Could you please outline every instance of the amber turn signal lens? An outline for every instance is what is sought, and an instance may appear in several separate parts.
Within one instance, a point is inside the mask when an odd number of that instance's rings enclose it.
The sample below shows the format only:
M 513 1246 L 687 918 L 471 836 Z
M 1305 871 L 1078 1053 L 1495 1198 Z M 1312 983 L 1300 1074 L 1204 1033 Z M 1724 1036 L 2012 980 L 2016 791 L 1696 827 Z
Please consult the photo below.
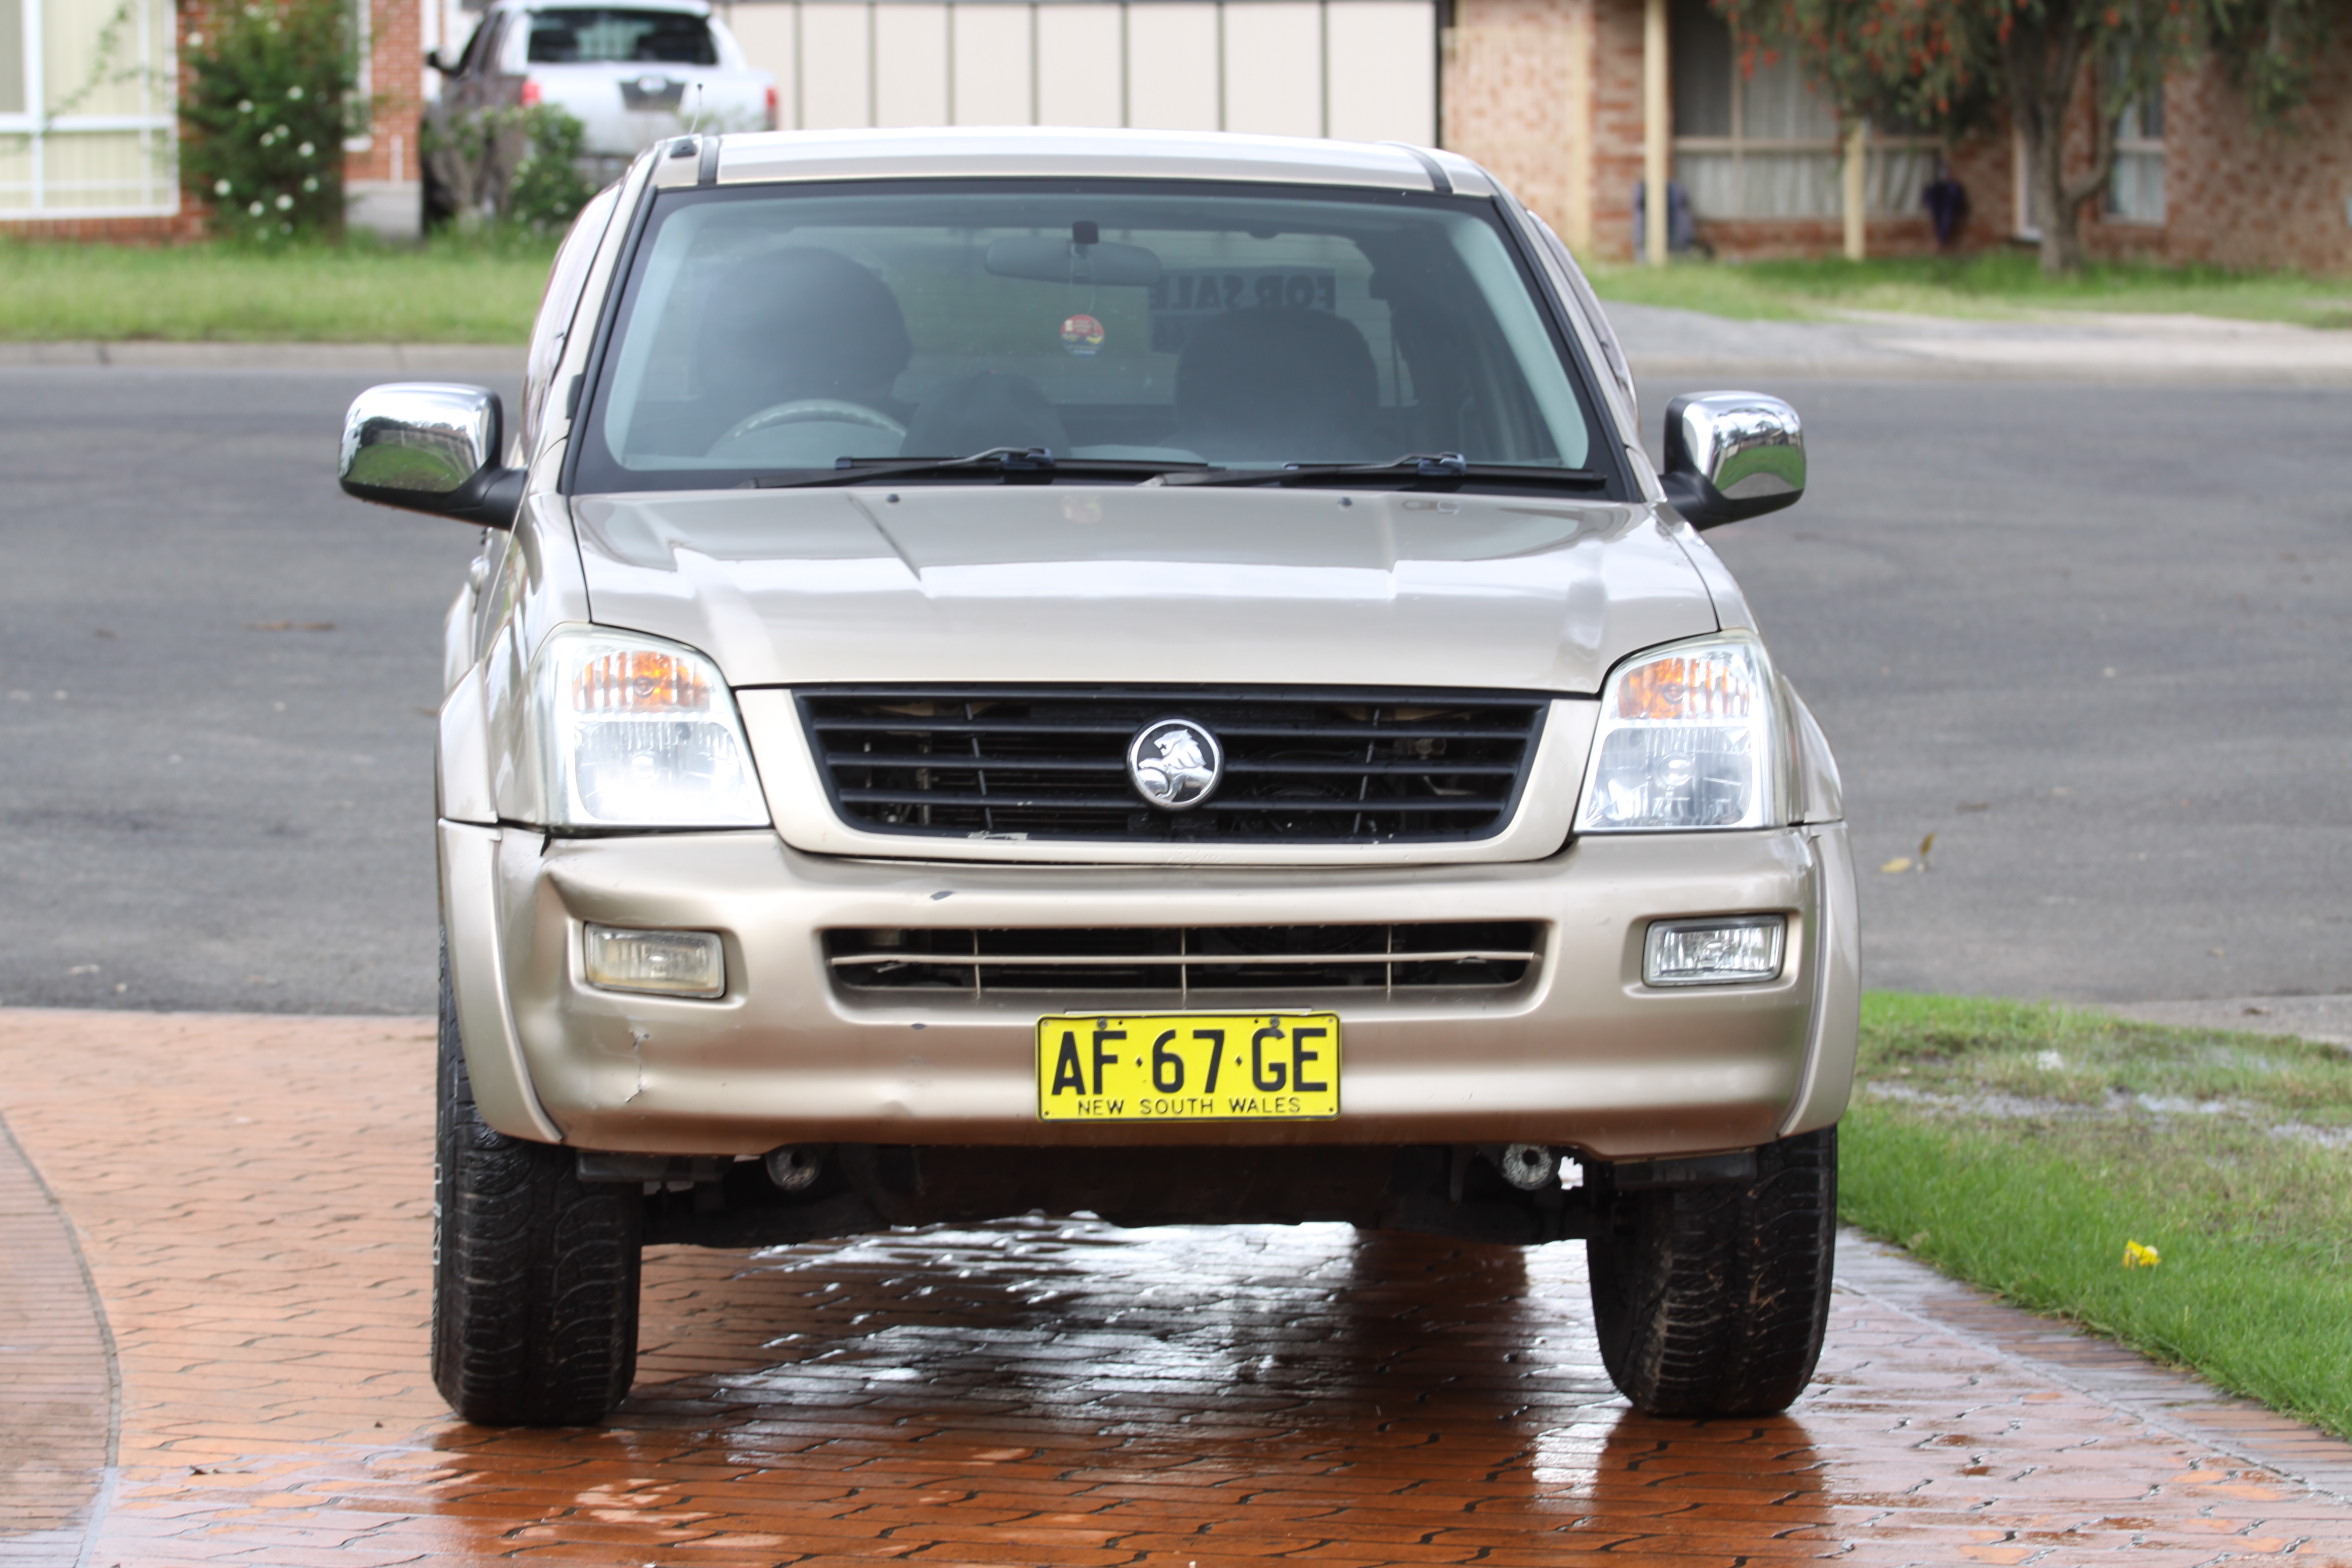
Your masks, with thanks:
M 1753 665 L 1743 657 L 1711 652 L 1659 658 L 1626 671 L 1618 683 L 1618 718 L 1629 720 L 1679 721 L 1740 720 L 1750 717 L 1757 697 Z
M 693 661 L 658 650 L 612 651 L 590 659 L 579 668 L 573 683 L 574 708 L 577 712 L 649 716 L 707 711 L 711 703 L 708 684 Z

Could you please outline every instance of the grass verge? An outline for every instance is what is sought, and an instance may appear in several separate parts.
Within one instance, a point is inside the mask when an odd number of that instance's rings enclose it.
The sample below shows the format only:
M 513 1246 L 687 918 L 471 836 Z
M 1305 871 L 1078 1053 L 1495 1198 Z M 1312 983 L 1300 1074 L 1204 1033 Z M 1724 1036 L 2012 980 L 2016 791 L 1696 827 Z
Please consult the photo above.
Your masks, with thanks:
M 1841 1139 L 1841 1209 L 1846 1220 L 1943 1270 L 2035 1311 L 2066 1317 L 2343 1436 L 2352 1434 L 2352 1054 L 2299 1040 L 2166 1028 L 2031 1004 L 1877 993 L 1865 1000 L 1860 1084 Z M 2122 1266 L 2127 1241 L 2156 1248 L 2155 1267 Z
M 1661 268 L 1603 264 L 1590 270 L 1595 289 L 1606 299 L 1686 308 L 1739 319 L 1810 319 L 1850 310 L 1966 317 L 2023 318 L 2051 311 L 2176 314 L 2183 313 L 2352 329 L 2352 280 L 2278 272 L 2233 272 L 2211 267 L 2173 267 L 2142 263 L 2099 263 L 2070 278 L 2045 278 L 2034 255 L 2021 251 L 1990 251 L 1956 255 L 1867 260 L 1802 259 L 1725 263 L 1692 261 Z
M 17 241 L 0 242 L 0 340 L 181 340 L 522 344 L 544 283 L 554 243 L 515 239 L 435 242 L 422 247 L 396 248 L 355 239 L 344 245 L 265 252 L 218 244 L 158 248 Z

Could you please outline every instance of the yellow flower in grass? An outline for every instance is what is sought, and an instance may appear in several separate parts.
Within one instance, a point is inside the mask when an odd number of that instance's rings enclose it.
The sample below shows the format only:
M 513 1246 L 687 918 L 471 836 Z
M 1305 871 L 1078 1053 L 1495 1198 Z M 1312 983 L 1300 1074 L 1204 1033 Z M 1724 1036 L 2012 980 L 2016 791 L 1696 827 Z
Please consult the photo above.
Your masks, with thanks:
M 2144 1267 L 2152 1268 L 2158 1265 L 2161 1259 L 2157 1249 L 2134 1240 L 2127 1240 L 2122 1257 L 2122 1266 L 2127 1269 Z

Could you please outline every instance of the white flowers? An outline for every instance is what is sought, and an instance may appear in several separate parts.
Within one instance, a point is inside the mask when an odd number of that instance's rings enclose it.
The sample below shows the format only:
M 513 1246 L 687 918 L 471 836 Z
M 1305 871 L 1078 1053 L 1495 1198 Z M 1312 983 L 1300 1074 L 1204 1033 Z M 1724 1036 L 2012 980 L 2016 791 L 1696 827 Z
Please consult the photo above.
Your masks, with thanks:
M 300 101 L 304 95 L 303 88 L 299 84 L 289 87 L 287 95 L 289 101 Z
M 315 144 L 306 140 L 297 149 L 299 156 L 307 159 L 313 157 L 316 151 Z
M 216 181 L 214 188 L 216 195 L 226 197 L 232 193 L 232 184 L 228 179 L 223 178 Z
M 275 204 L 279 211 L 289 210 L 294 204 L 292 195 L 286 194 L 279 194 L 276 199 Z
M 250 204 L 248 210 L 250 215 L 258 217 L 263 215 L 265 211 L 265 204 L 257 199 Z

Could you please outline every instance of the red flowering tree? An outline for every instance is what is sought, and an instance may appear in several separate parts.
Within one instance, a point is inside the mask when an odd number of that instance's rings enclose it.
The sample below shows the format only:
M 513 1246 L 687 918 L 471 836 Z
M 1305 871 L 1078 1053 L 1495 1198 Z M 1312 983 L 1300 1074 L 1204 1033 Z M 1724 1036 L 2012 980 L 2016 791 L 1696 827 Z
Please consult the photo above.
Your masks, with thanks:
M 2043 270 L 2072 272 L 2082 265 L 2080 214 L 2084 203 L 2105 189 L 2115 167 L 2115 123 L 2130 101 L 2159 87 L 2167 71 L 2202 49 L 2216 49 L 2266 124 L 2283 122 L 2303 99 L 2311 56 L 2345 0 L 1713 0 L 1745 44 L 1792 51 L 1846 117 L 1922 128 L 1956 140 L 2003 108 L 2022 139 L 2040 223 Z M 2087 94 L 2095 107 L 2093 142 L 2088 166 L 2069 171 L 2063 133 L 2070 110 Z

